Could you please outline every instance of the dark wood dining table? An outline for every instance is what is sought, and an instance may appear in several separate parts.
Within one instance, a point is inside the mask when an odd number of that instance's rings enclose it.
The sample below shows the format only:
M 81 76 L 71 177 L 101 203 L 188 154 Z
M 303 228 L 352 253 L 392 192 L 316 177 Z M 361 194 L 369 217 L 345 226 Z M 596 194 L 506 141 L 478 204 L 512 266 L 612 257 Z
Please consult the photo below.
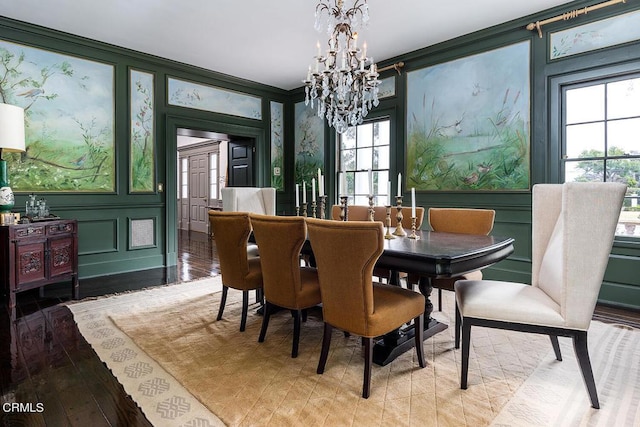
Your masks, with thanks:
M 422 231 L 416 231 L 417 239 L 406 237 L 396 237 L 395 239 L 385 240 L 383 252 L 379 258 L 376 266 L 392 271 L 391 284 L 399 284 L 399 272 L 418 274 L 420 291 L 425 297 L 425 326 L 424 335 L 426 339 L 446 329 L 447 325 L 432 318 L 433 305 L 430 300 L 432 288 L 430 278 L 456 277 L 472 271 L 487 267 L 506 258 L 514 251 L 514 238 L 505 237 Z M 380 365 L 386 365 L 400 355 L 414 346 L 414 335 L 413 326 L 391 332 L 378 341 L 374 348 L 374 362 Z

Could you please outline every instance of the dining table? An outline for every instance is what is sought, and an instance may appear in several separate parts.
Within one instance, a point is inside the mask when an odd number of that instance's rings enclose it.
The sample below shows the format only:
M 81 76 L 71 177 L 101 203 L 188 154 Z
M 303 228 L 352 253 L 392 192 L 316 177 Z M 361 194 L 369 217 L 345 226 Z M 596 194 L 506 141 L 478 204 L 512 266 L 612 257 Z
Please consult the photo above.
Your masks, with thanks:
M 414 235 L 413 230 L 405 230 L 405 236 L 394 236 L 384 240 L 384 249 L 376 263 L 376 267 L 391 271 L 389 285 L 401 286 L 400 273 L 413 274 L 419 276 L 418 289 L 425 297 L 424 340 L 446 329 L 448 325 L 431 317 L 433 306 L 430 297 L 432 290 L 431 279 L 436 278 L 458 277 L 470 272 L 488 267 L 508 257 L 514 250 L 514 239 L 510 237 L 503 237 L 492 235 L 476 235 L 419 230 L 415 230 L 415 239 L 408 236 Z M 405 352 L 413 348 L 415 335 L 413 325 L 407 325 L 383 336 L 376 340 L 373 351 L 373 363 L 384 366 Z M 306 240 L 301 250 L 302 254 L 306 256 L 311 265 L 314 265 L 313 252 L 309 240 Z M 252 234 L 248 241 L 255 242 Z
M 391 271 L 390 285 L 400 285 L 400 272 L 418 275 L 420 279 L 418 284 L 419 290 L 425 297 L 425 320 L 424 338 L 426 339 L 446 329 L 447 325 L 431 317 L 433 306 L 430 299 L 432 289 L 431 282 L 432 278 L 458 277 L 472 271 L 488 267 L 508 257 L 514 250 L 514 238 L 489 235 L 475 235 L 417 230 L 415 232 L 416 239 L 409 237 L 412 231 L 408 230 L 407 236 L 385 239 L 383 251 L 375 266 Z M 374 363 L 381 365 L 387 364 L 414 346 L 414 335 L 413 324 L 388 333 L 376 342 L 373 352 Z

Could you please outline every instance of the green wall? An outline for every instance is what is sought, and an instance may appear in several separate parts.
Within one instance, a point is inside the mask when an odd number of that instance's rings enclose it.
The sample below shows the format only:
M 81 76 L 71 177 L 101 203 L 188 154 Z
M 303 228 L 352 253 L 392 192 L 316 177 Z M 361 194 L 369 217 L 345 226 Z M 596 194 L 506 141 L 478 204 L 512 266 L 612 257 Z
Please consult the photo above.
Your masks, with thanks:
M 393 70 L 385 72 L 380 78 L 397 75 L 396 97 L 382 100 L 380 106 L 371 111 L 367 118 L 389 116 L 396 125 L 392 130 L 396 148 L 392 155 L 391 177 L 402 171 L 405 177 L 406 111 L 406 73 L 415 70 L 527 40 L 531 42 L 531 147 L 531 183 L 559 182 L 558 169 L 559 148 L 550 115 L 559 115 L 557 97 L 552 91 L 559 89 L 553 83 L 567 75 L 583 73 L 587 76 L 603 71 L 610 73 L 640 70 L 640 41 L 552 61 L 548 59 L 549 33 L 639 9 L 638 5 L 619 5 L 592 12 L 575 20 L 557 22 L 543 27 L 543 37 L 539 38 L 537 33 L 525 29 L 527 24 L 561 14 L 567 11 L 599 3 L 595 1 L 576 1 L 567 5 L 509 22 L 390 59 L 378 64 L 379 68 L 401 61 L 406 63 L 400 76 Z M 417 204 L 426 207 L 463 207 L 496 209 L 494 234 L 515 237 L 515 252 L 507 259 L 486 270 L 485 278 L 531 282 L 531 191 L 517 192 L 417 192 Z M 636 309 L 640 309 L 640 240 L 617 237 L 614 246 L 600 296 L 601 303 Z M 327 176 L 335 171 L 335 138 L 331 134 L 327 139 Z M 301 101 L 305 96 L 300 88 L 293 96 L 294 101 Z M 335 201 L 335 192 L 328 198 Z
M 175 265 L 177 245 L 176 234 L 176 129 L 180 127 L 253 137 L 256 141 L 255 177 L 258 186 L 268 186 L 270 177 L 270 143 L 269 102 L 283 102 L 285 117 L 285 190 L 277 193 L 277 213 L 293 213 L 293 177 L 294 161 L 293 138 L 293 104 L 304 99 L 302 88 L 289 92 L 247 81 L 16 21 L 0 18 L 0 39 L 88 59 L 109 63 L 115 66 L 116 193 L 110 194 L 47 193 L 46 198 L 55 214 L 79 219 L 80 277 L 84 278 L 157 267 Z M 557 182 L 557 138 L 552 130 L 550 117 L 558 112 L 553 83 L 570 73 L 593 72 L 606 68 L 640 69 L 640 43 L 636 42 L 553 61 L 547 59 L 548 31 L 555 31 L 637 9 L 637 5 L 626 4 L 606 8 L 571 21 L 562 21 L 543 27 L 543 38 L 525 28 L 526 24 L 599 2 L 576 1 L 567 6 L 545 11 L 420 50 L 407 53 L 378 64 L 380 68 L 399 61 L 406 62 L 402 74 L 396 78 L 396 96 L 385 99 L 368 117 L 389 116 L 392 120 L 392 177 L 405 170 L 405 86 L 406 72 L 526 40 L 531 42 L 531 183 Z M 486 271 L 486 277 L 527 282 L 530 278 L 531 256 L 531 191 L 516 192 L 418 192 L 417 203 L 426 207 L 453 206 L 497 209 L 494 233 L 516 237 L 515 254 Z M 157 183 L 164 184 L 164 191 L 147 194 L 128 194 L 128 136 L 129 132 L 128 103 L 129 96 L 128 73 L 131 68 L 153 73 L 155 77 L 155 103 L 156 163 Z M 166 79 L 170 76 L 262 97 L 262 121 L 167 105 Z M 601 302 L 640 309 L 640 241 L 620 238 L 616 240 L 601 294 Z M 131 249 L 130 222 L 137 219 L 152 219 L 156 233 L 153 245 L 138 249 Z M 335 176 L 335 135 L 326 131 L 325 173 L 328 177 Z M 327 185 L 329 200 L 335 200 L 335 185 Z M 16 206 L 23 206 L 27 195 L 17 194 Z M 387 71 L 382 78 L 394 75 L 396 71 Z

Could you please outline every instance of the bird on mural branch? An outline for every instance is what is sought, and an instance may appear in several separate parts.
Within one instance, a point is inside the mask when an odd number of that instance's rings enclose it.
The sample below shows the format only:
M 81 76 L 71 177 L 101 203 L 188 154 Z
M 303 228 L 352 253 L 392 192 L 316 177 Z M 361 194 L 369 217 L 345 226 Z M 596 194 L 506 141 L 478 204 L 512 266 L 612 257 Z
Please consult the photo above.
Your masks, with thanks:
M 72 162 L 75 166 L 80 167 L 82 167 L 83 166 L 85 162 L 87 157 L 87 152 L 80 157 L 74 161 Z
M 39 95 L 44 94 L 44 90 L 40 88 L 34 88 L 19 94 L 17 95 L 29 98 L 33 98 Z

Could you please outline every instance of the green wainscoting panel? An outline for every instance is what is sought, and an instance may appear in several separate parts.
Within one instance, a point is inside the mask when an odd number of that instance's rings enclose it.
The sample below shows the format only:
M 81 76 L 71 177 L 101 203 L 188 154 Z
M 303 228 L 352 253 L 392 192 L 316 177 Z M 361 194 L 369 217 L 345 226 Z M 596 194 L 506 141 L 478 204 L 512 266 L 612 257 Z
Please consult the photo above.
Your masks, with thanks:
M 79 257 L 86 257 L 90 255 L 95 255 L 113 252 L 117 252 L 119 247 L 118 236 L 118 218 L 111 218 L 109 219 L 81 220 L 78 224 L 78 233 Z
M 617 283 L 610 283 L 605 281 L 602 286 L 599 296 L 599 303 L 632 309 L 636 310 L 640 309 L 640 286 Z

